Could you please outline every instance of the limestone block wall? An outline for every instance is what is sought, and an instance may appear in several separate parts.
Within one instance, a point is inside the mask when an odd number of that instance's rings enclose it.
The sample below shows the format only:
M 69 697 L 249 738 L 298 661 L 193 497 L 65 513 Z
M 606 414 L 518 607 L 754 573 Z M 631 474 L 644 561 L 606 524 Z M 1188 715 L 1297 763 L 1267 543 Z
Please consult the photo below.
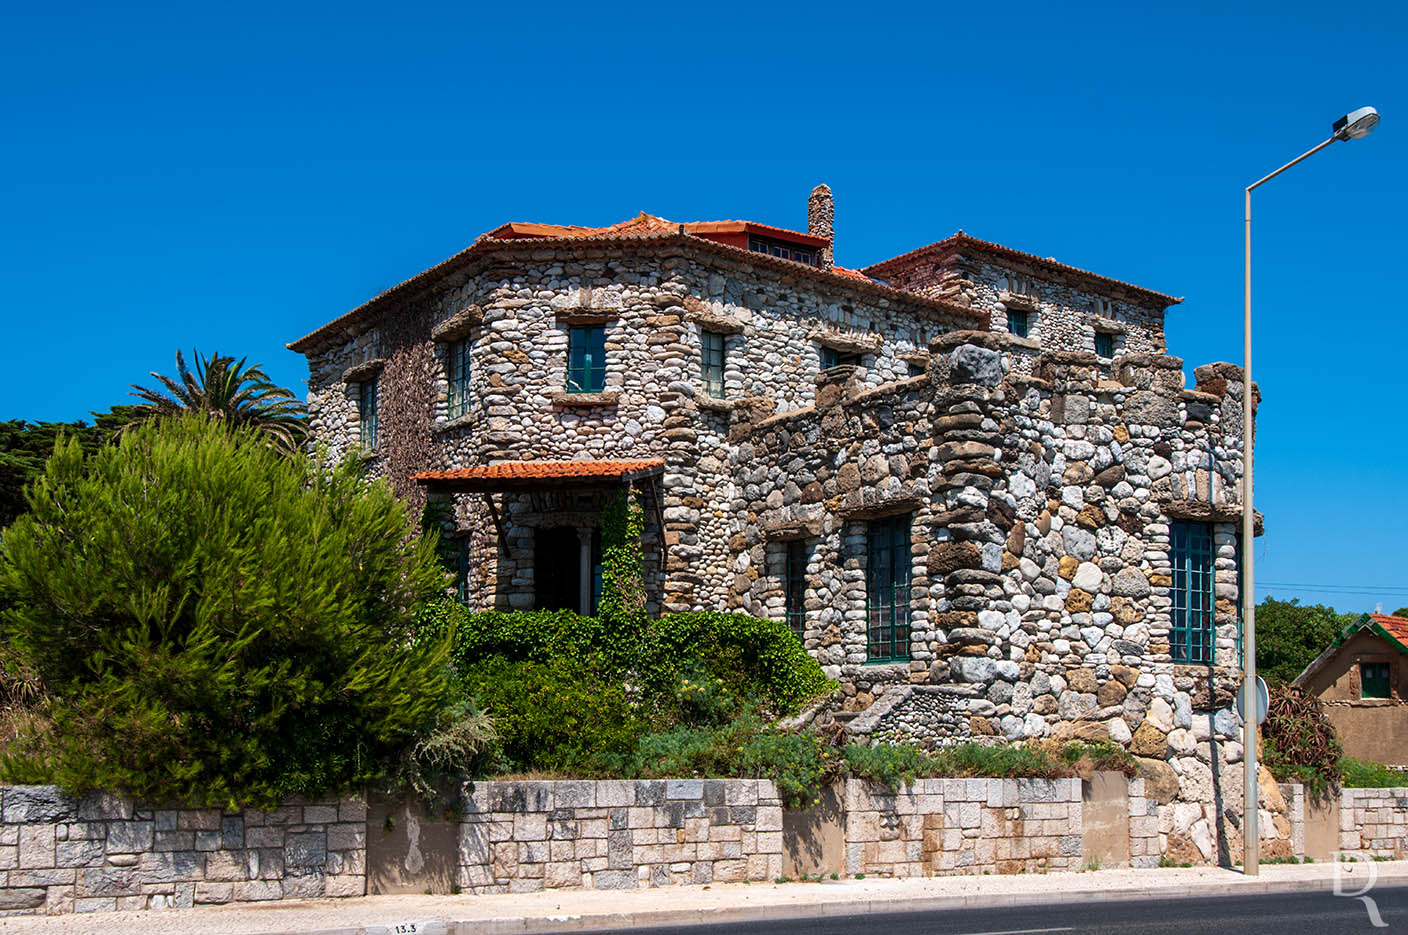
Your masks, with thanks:
M 918 779 L 900 792 L 859 780 L 847 781 L 845 796 L 846 873 L 901 877 L 993 872 L 1006 874 L 1080 869 L 1083 854 L 1082 793 L 1080 779 Z
M 1339 818 L 1339 849 L 1371 859 L 1375 857 L 1397 859 L 1408 857 L 1408 787 L 1391 788 L 1346 788 L 1341 791 Z
M 566 887 L 621 889 L 677 884 L 774 880 L 782 871 L 782 809 L 774 782 L 762 780 L 685 780 L 481 782 L 469 786 L 469 804 L 460 827 L 459 886 L 473 893 L 524 892 Z
M 193 906 L 197 904 L 364 895 L 366 807 L 360 799 L 291 803 L 270 812 L 224 812 L 218 809 L 152 808 L 102 794 L 74 800 L 53 786 L 11 786 L 0 789 L 0 913 L 57 913 Z

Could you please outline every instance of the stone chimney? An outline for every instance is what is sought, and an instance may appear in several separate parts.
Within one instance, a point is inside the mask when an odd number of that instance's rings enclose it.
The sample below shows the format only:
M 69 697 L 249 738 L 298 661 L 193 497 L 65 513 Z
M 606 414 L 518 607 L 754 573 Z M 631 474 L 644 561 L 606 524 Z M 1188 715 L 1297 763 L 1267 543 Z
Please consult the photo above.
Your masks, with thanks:
M 820 184 L 813 189 L 808 199 L 808 232 L 811 236 L 823 238 L 829 241 L 834 241 L 834 200 L 830 188 L 825 184 Z M 834 265 L 833 245 L 829 244 L 821 253 L 822 267 L 829 269 Z

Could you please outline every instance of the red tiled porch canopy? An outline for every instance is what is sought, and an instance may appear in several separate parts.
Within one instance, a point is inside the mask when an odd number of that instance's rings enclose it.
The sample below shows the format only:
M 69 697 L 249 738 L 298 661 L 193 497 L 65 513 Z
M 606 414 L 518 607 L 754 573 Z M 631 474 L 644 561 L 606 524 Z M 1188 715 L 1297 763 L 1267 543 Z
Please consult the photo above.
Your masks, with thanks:
M 430 471 L 412 475 L 412 480 L 437 490 L 455 492 L 491 492 L 542 489 L 546 487 L 576 487 L 626 482 L 663 473 L 665 464 L 661 459 L 643 460 L 575 461 L 516 461 L 443 471 Z

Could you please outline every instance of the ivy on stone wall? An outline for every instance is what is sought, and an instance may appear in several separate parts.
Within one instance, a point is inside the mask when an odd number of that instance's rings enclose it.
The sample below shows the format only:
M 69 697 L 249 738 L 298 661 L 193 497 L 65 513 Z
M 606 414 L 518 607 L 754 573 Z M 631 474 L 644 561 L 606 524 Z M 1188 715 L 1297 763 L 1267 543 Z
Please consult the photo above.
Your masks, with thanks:
M 634 490 L 622 490 L 607 506 L 602 515 L 602 591 L 598 610 L 599 616 L 606 625 L 623 637 L 641 631 L 646 621 L 646 599 L 642 537 L 644 530 L 644 512 Z

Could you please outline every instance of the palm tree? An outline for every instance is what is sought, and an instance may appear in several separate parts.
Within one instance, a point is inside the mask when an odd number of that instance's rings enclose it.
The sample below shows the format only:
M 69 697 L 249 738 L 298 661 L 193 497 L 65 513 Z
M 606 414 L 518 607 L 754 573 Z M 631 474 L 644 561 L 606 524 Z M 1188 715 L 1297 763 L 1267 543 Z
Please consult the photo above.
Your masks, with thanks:
M 306 408 L 290 391 L 273 383 L 259 365 L 246 367 L 246 357 L 239 360 L 216 353 L 207 358 L 194 350 L 195 370 L 189 369 L 179 349 L 176 354 L 179 381 L 151 371 L 171 395 L 133 384 L 133 395 L 145 401 L 133 407 L 136 421 L 186 412 L 202 412 L 212 418 L 228 419 L 232 423 L 255 427 L 268 434 L 274 445 L 288 451 L 296 450 L 307 436 Z

